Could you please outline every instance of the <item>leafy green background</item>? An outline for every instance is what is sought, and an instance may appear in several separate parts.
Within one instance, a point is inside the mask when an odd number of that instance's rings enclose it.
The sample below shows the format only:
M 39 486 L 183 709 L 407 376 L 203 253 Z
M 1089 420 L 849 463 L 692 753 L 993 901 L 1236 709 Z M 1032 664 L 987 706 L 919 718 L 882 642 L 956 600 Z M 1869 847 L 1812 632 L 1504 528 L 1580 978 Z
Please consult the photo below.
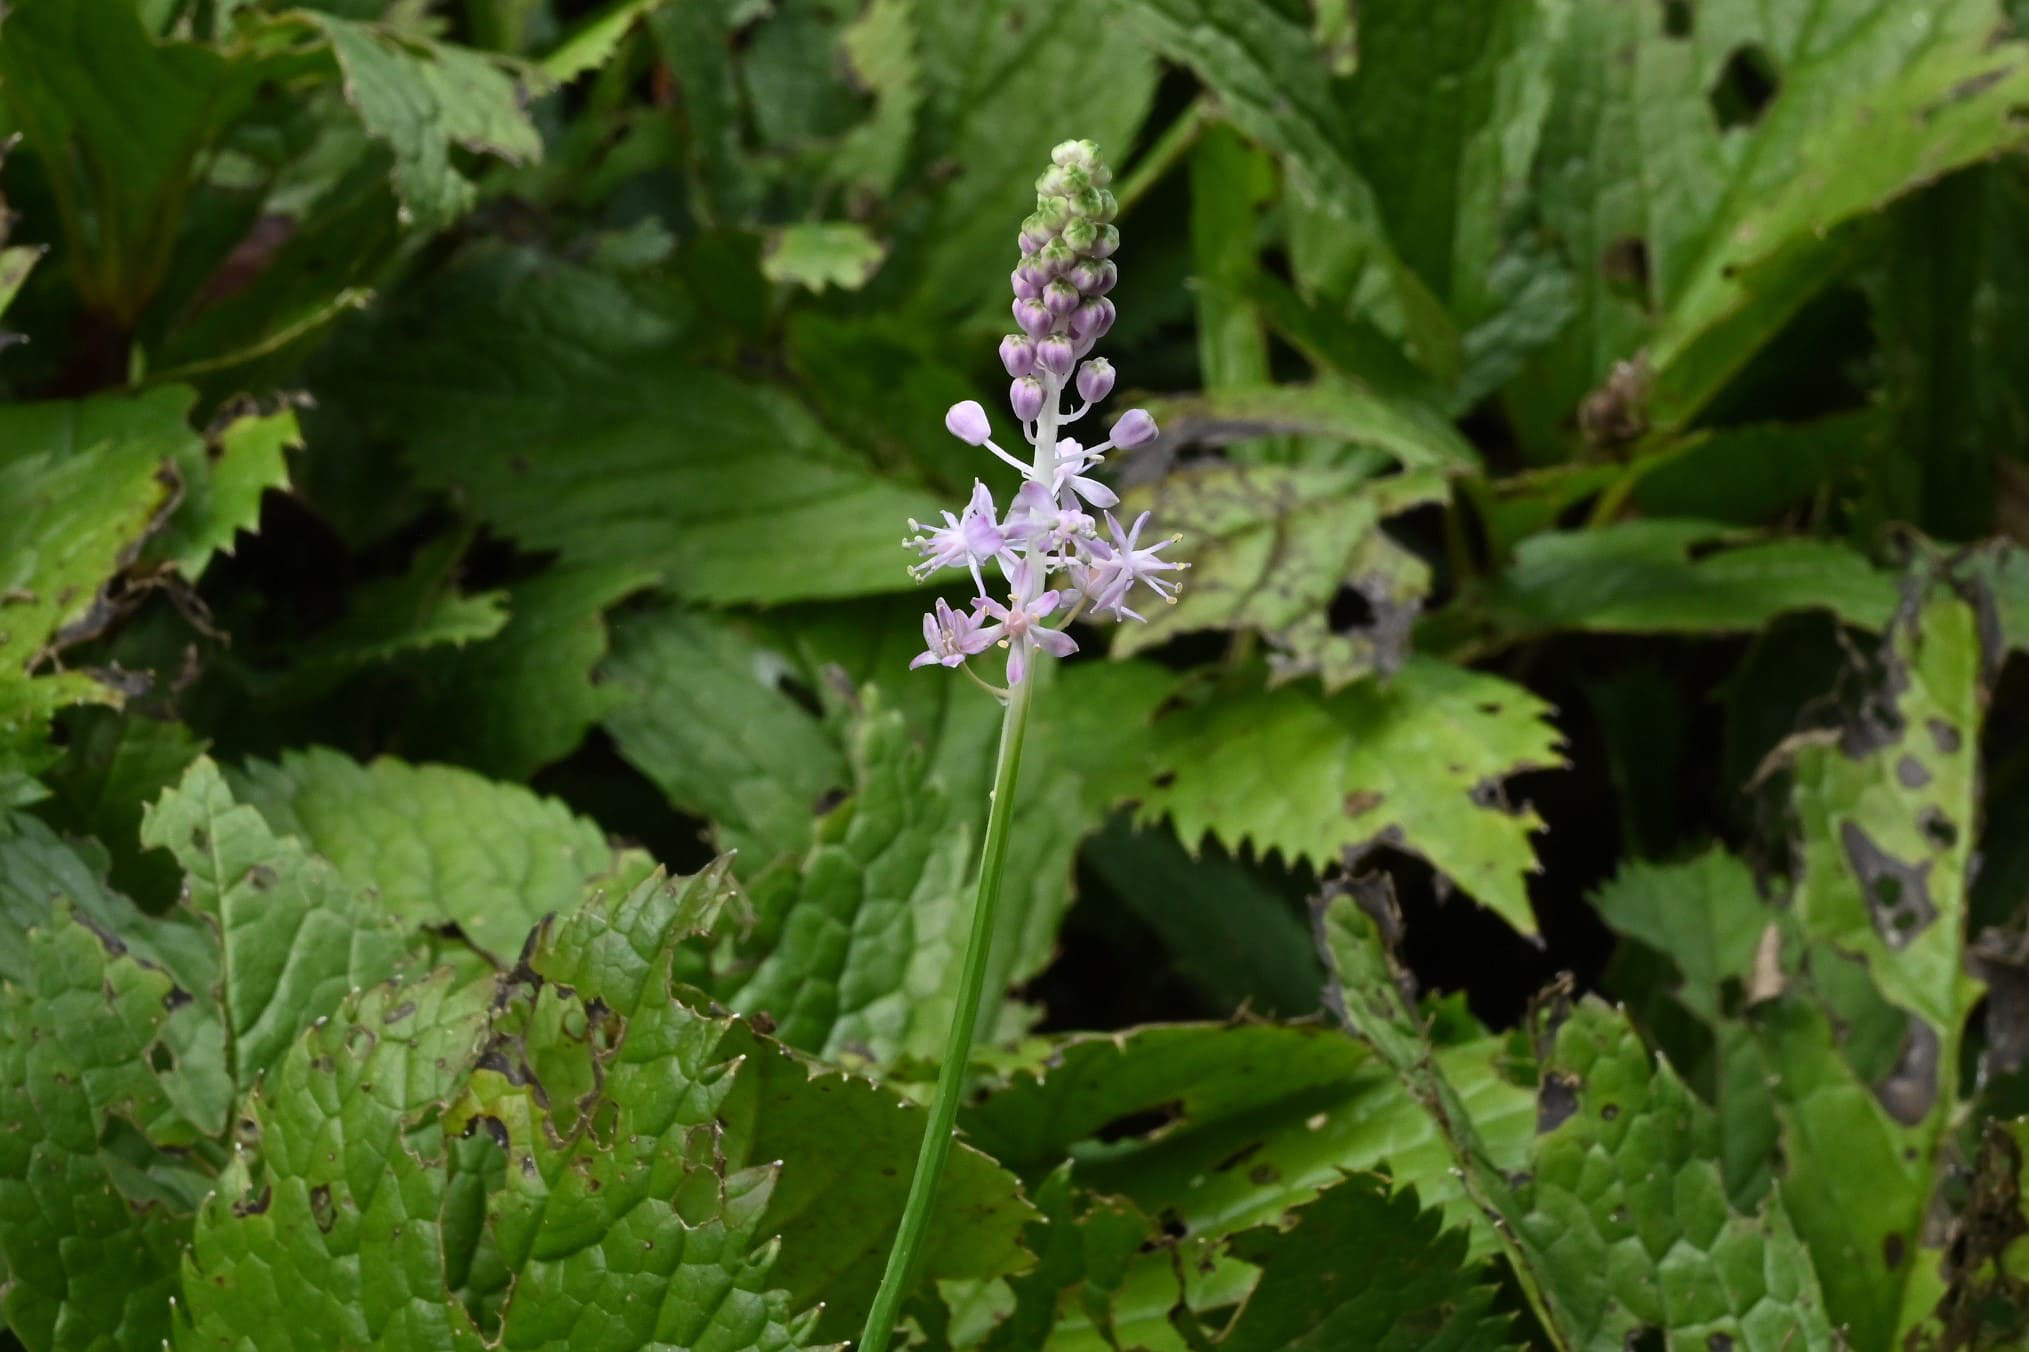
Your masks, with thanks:
M 856 1338 L 899 1217 L 946 1029 L 973 1018 L 981 1036 L 904 1336 L 918 1348 L 2011 1348 L 2029 1337 L 2029 277 L 2029 9 L 1991 0 L 44 0 L 8 0 L 0 38 L 0 1348 L 793 1348 Z M 1007 476 L 939 425 L 950 403 L 994 394 L 1015 234 L 1054 143 L 1077 136 L 1106 148 L 1124 237 L 1109 354 L 1163 436 L 1111 460 L 1114 485 L 1192 567 L 1181 599 L 1041 673 L 982 1009 L 960 1009 L 956 965 L 970 917 L 1000 713 L 970 682 L 907 668 L 931 594 L 904 571 L 904 526 Z

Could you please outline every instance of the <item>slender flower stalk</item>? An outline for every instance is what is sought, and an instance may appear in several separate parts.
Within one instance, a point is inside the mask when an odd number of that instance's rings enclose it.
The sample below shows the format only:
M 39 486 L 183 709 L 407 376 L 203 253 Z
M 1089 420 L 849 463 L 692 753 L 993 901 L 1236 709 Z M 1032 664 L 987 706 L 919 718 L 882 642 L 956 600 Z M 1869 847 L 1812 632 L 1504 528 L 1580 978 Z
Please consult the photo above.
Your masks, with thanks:
M 1000 341 L 998 354 L 1010 379 L 1009 406 L 1031 451 L 1026 461 L 997 445 L 985 410 L 974 400 L 954 405 L 945 417 L 949 432 L 1019 471 L 1023 481 L 1002 517 L 986 484 L 977 482 L 963 513 L 943 512 L 943 526 L 909 525 L 918 533 L 903 543 L 923 556 L 910 570 L 920 580 L 956 568 L 977 588 L 966 612 L 940 598 L 923 620 L 926 649 L 909 665 L 958 667 L 1004 702 L 1004 716 L 971 923 L 953 1018 L 903 1216 L 858 1351 L 885 1352 L 910 1290 L 946 1160 L 981 1009 L 1021 757 L 1039 657 L 1068 657 L 1078 646 L 1066 629 L 1077 618 L 1141 619 L 1127 604 L 1136 584 L 1173 603 L 1178 583 L 1166 575 L 1187 566 L 1160 555 L 1175 537 L 1141 546 L 1146 513 L 1124 532 L 1109 510 L 1120 502 L 1113 490 L 1091 476 L 1109 449 L 1138 447 L 1157 436 L 1156 424 L 1144 410 L 1132 409 L 1115 423 L 1110 439 L 1088 447 L 1060 432 L 1112 392 L 1115 368 L 1088 354 L 1113 324 L 1117 204 L 1107 188 L 1111 175 L 1091 141 L 1066 141 L 1052 151 L 1052 165 L 1037 181 L 1037 210 L 1021 224 L 1019 263 L 1011 275 L 1015 331 Z M 1004 691 L 970 669 L 969 660 L 997 646 L 1006 649 Z M 1006 581 L 1005 600 L 988 593 L 989 566 Z M 1102 535 L 1089 507 L 1104 514 L 1109 533 Z M 1073 411 L 1063 410 L 1067 393 L 1080 401 Z

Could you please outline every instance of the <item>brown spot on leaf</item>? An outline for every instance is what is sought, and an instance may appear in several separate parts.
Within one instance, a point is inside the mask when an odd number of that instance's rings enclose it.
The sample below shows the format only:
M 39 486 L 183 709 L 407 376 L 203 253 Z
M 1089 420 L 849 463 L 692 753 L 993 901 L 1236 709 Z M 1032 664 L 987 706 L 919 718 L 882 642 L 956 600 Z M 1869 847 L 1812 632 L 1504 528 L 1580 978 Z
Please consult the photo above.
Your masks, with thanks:
M 272 1186 L 265 1186 L 257 1197 L 236 1201 L 231 1208 L 235 1217 L 263 1214 L 269 1209 L 272 1202 Z
M 1919 789 L 1931 782 L 1931 776 L 1927 769 L 1913 756 L 1905 753 L 1897 761 L 1895 771 L 1898 783 L 1906 789 Z
M 1264 1162 L 1255 1166 L 1248 1174 L 1249 1180 L 1257 1186 L 1265 1186 L 1280 1181 L 1282 1176 L 1278 1167 L 1271 1162 Z
M 1926 727 L 1938 751 L 1945 755 L 1956 754 L 1962 743 L 1962 735 L 1956 727 L 1940 717 L 1932 716 L 1926 720 Z
M 1369 789 L 1360 789 L 1346 795 L 1342 804 L 1345 815 L 1352 818 L 1357 818 L 1378 807 L 1385 801 L 1384 795 L 1377 791 Z
M 1911 864 L 1898 860 L 1880 848 L 1858 823 L 1850 819 L 1841 823 L 1840 836 L 1849 865 L 1858 881 L 1877 934 L 1890 949 L 1900 950 L 1935 920 L 1937 911 L 1929 895 L 1927 877 L 1932 861 Z
M 329 1185 L 318 1185 L 312 1189 L 309 1195 L 309 1205 L 312 1217 L 320 1232 L 329 1233 L 335 1222 L 336 1216 Z
M 1899 1268 L 1905 1255 L 1905 1241 L 1899 1233 L 1890 1233 L 1883 1237 L 1882 1248 L 1883 1259 L 1887 1268 L 1892 1271 Z
M 1940 1041 L 1936 1032 L 1928 1023 L 1911 1015 L 1898 1061 L 1887 1077 L 1873 1087 L 1877 1099 L 1892 1118 L 1905 1126 L 1916 1126 L 1927 1117 L 1936 1100 L 1939 1084 Z
M 1537 1134 L 1551 1132 L 1576 1113 L 1578 1106 L 1578 1091 L 1583 1085 L 1576 1075 L 1564 1070 L 1551 1070 L 1545 1074 L 1538 1091 Z

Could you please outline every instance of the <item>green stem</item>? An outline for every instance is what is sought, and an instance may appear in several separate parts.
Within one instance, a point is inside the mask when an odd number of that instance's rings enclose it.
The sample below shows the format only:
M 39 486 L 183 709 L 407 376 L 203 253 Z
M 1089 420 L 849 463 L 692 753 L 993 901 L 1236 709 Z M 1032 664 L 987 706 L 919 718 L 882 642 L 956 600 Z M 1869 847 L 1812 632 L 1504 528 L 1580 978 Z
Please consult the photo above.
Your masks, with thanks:
M 858 1352 L 884 1352 L 890 1342 L 903 1299 L 913 1287 L 913 1274 L 928 1231 L 929 1218 L 953 1138 L 955 1118 L 964 1087 L 982 998 L 1004 865 L 1033 677 L 1013 686 L 1006 705 L 978 879 L 977 894 L 955 1008 L 924 1135 L 897 1237 L 870 1310 Z

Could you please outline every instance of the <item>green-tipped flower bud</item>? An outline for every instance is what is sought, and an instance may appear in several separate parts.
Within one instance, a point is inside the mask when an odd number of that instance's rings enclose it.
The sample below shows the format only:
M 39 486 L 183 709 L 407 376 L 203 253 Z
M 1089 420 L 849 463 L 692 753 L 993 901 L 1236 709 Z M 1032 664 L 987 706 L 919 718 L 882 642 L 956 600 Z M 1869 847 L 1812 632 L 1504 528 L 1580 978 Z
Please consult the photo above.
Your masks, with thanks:
M 1072 207 L 1070 199 L 1061 195 L 1050 195 L 1038 198 L 1036 213 L 1029 219 L 1039 222 L 1042 228 L 1053 234 L 1062 230 L 1072 219 Z
M 1063 275 L 1077 260 L 1077 256 L 1067 244 L 1060 240 L 1047 245 L 1037 256 L 1037 264 L 1048 278 L 1053 278 Z
M 1098 226 L 1091 247 L 1080 251 L 1100 260 L 1109 258 L 1118 250 L 1120 239 L 1118 229 L 1110 224 Z
M 1070 222 L 1065 228 L 1062 234 L 1063 243 L 1077 254 L 1090 254 L 1099 235 L 1100 227 L 1089 220 L 1078 219 Z

